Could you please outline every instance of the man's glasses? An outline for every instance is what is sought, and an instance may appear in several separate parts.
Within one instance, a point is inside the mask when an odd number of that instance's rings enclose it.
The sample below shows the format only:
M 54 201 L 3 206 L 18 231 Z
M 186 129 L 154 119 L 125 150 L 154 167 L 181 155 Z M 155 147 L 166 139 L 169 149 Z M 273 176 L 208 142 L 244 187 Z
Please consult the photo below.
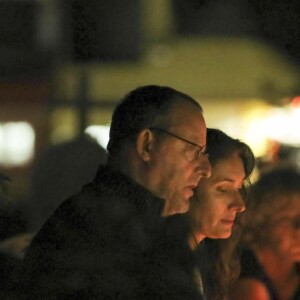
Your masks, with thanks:
M 207 156 L 206 146 L 201 146 L 172 133 L 160 128 L 155 127 L 151 127 L 148 129 L 155 131 L 157 131 L 170 136 L 178 139 L 193 146 L 194 147 L 186 151 L 186 157 L 188 161 L 192 161 L 196 160 L 200 158 L 200 155 L 204 155 Z

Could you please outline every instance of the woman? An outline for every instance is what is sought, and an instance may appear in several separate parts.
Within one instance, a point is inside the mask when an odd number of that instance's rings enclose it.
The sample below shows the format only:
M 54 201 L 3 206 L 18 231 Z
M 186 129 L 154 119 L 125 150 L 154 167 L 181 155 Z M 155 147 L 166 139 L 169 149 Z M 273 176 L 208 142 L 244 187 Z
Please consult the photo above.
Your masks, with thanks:
M 244 199 L 246 186 L 255 164 L 254 156 L 249 146 L 237 139 L 233 139 L 220 130 L 214 129 L 208 129 L 207 136 L 207 141 L 209 157 L 212 169 L 212 175 L 208 178 L 202 179 L 199 184 L 191 201 L 190 208 L 188 213 L 192 228 L 189 240 L 190 247 L 195 250 L 198 270 L 198 281 L 202 282 L 205 299 L 223 299 L 228 285 L 238 276 L 239 266 L 238 261 L 235 255 L 235 247 L 239 233 L 238 227 L 236 223 L 238 214 L 245 209 Z
M 242 300 L 293 300 L 300 299 L 300 274 L 299 270 L 300 254 L 300 171 L 289 168 L 277 168 L 266 173 L 262 174 L 260 178 L 252 187 L 246 212 L 243 218 L 242 246 L 244 246 L 241 261 L 242 272 L 240 277 L 233 286 L 229 294 L 229 299 Z
M 190 209 L 186 215 L 179 214 L 167 217 L 159 234 L 161 234 L 155 243 L 153 253 L 152 270 L 157 269 L 154 273 L 148 273 L 149 282 L 155 282 L 154 287 L 161 287 L 155 290 L 150 289 L 149 294 L 154 299 L 194 299 L 217 300 L 224 298 L 227 285 L 238 276 L 238 260 L 234 257 L 234 253 L 238 231 L 235 225 L 237 215 L 244 210 L 244 192 L 250 175 L 254 167 L 255 160 L 252 151 L 245 143 L 230 137 L 220 130 L 214 129 L 207 129 L 207 148 L 212 170 L 210 177 L 201 179 L 190 202 Z M 171 288 L 167 278 L 172 278 L 177 284 Z M 154 269 L 153 262 L 159 262 Z

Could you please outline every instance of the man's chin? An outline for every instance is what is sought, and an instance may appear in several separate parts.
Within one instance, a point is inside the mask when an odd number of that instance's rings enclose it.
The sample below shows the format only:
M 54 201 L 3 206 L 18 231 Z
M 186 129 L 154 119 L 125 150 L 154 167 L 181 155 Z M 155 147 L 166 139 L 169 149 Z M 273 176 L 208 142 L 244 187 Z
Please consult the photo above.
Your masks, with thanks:
M 185 213 L 189 210 L 190 204 L 190 197 L 185 197 L 185 199 L 184 197 L 182 201 L 181 199 L 181 205 L 178 207 L 177 212 L 178 213 Z
M 183 194 L 175 196 L 172 197 L 173 201 L 168 203 L 170 204 L 169 205 L 165 207 L 164 216 L 177 214 L 181 214 L 185 213 L 189 210 L 190 204 L 190 197 L 191 193 L 185 193 L 183 196 Z

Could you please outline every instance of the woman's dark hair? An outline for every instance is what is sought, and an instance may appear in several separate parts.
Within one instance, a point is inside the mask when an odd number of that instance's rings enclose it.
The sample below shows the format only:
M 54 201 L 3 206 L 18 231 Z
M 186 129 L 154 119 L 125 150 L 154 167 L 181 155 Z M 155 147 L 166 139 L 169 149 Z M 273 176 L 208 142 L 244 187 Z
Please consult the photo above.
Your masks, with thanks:
M 239 241 L 241 229 L 239 224 L 236 224 L 233 229 L 231 236 L 226 239 L 214 239 L 206 238 L 204 242 L 210 265 L 210 276 L 203 276 L 204 285 L 210 289 L 206 292 L 208 300 L 215 300 L 223 299 L 230 284 L 239 277 L 240 267 L 237 249 L 237 245 Z M 207 130 L 207 143 L 209 158 L 212 168 L 212 173 L 214 167 L 218 162 L 231 157 L 233 153 L 238 153 L 243 163 L 245 172 L 245 178 L 242 190 L 242 196 L 246 201 L 246 189 L 250 184 L 250 176 L 255 166 L 255 157 L 250 147 L 246 144 L 238 139 L 232 138 L 219 129 L 209 128 Z M 213 287 L 209 288 L 211 285 L 213 281 Z M 206 280 L 210 282 L 205 282 Z
M 246 177 L 245 184 L 250 183 L 249 178 L 254 168 L 255 164 L 255 158 L 253 153 L 250 147 L 245 143 L 237 139 L 232 138 L 222 131 L 218 129 L 212 128 L 207 128 L 207 143 L 209 158 L 210 164 L 211 162 L 212 167 L 219 161 L 230 157 L 234 153 L 238 153 L 243 163 Z M 245 189 L 245 185 L 243 188 Z
M 168 124 L 170 111 L 177 103 L 190 103 L 202 110 L 202 109 L 199 103 L 191 97 L 183 93 L 169 87 L 153 85 L 139 87 L 127 94 L 116 108 L 113 113 L 110 131 L 110 137 L 107 149 L 109 153 L 108 159 L 118 154 L 125 138 L 135 138 L 138 133 L 142 130 L 149 127 L 154 126 L 166 127 Z

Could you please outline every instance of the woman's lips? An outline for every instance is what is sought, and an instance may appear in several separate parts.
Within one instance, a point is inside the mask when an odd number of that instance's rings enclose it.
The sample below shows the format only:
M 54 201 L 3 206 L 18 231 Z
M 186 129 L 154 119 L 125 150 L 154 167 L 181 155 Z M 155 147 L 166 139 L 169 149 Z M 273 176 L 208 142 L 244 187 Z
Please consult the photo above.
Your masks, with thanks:
M 231 227 L 234 223 L 234 219 L 224 219 L 222 220 L 221 220 L 224 224 L 231 225 Z

